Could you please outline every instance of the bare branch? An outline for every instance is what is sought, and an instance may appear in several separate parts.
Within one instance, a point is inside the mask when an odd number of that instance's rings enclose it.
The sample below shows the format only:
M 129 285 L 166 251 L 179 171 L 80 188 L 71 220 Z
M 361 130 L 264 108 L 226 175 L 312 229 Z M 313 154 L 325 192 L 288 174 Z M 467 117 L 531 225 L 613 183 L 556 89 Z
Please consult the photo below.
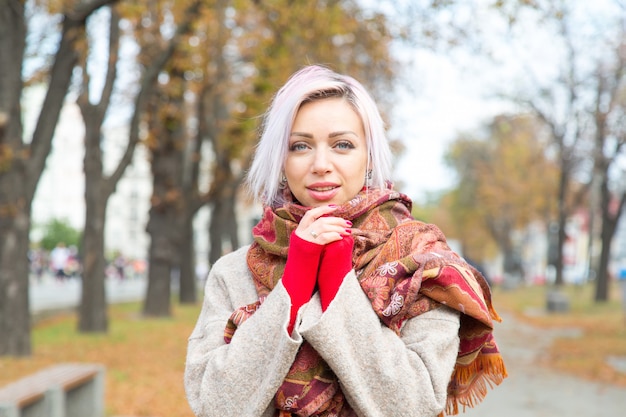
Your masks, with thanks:
M 118 0 L 95 0 L 90 2 L 79 3 L 74 10 L 69 12 L 64 16 L 61 39 L 51 71 L 49 85 L 33 135 L 32 141 L 29 146 L 30 152 L 30 158 L 27 162 L 25 182 L 25 190 L 30 199 L 34 194 L 37 184 L 44 167 L 46 158 L 51 149 L 52 139 L 60 113 L 69 85 L 74 67 L 78 59 L 76 48 L 76 42 L 84 33 L 85 20 L 93 12 L 103 5 L 114 3 Z
M 124 154 L 115 170 L 108 179 L 107 182 L 109 188 L 114 188 L 117 183 L 132 160 L 134 150 L 139 140 L 140 123 L 142 115 L 149 97 L 152 94 L 157 77 L 173 54 L 182 36 L 190 31 L 194 19 L 199 15 L 199 11 L 203 1 L 201 0 L 196 0 L 187 8 L 183 16 L 183 20 L 178 26 L 174 35 L 170 40 L 165 49 L 160 52 L 146 69 L 140 86 L 140 90 L 135 100 L 135 110 L 132 117 L 130 125 L 129 141 Z

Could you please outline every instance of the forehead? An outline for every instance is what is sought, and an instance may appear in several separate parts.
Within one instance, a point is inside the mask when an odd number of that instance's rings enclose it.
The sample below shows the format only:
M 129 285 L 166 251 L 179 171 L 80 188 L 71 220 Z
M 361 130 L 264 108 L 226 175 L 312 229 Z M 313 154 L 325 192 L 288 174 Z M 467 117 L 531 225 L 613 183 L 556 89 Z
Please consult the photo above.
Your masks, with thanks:
M 301 105 L 296 114 L 294 122 L 294 127 L 303 124 L 311 122 L 318 124 L 332 124 L 353 125 L 357 124 L 362 128 L 362 121 L 360 116 L 353 107 L 350 102 L 342 98 L 325 98 L 306 102 Z

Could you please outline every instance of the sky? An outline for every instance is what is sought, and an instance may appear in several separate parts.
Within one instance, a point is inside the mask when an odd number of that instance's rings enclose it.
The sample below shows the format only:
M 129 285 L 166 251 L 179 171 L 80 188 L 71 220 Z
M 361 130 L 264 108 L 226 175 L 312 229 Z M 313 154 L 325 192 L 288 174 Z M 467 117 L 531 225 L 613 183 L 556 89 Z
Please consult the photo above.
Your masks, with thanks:
M 402 183 L 402 190 L 418 203 L 425 201 L 429 195 L 453 187 L 455 182 L 454 173 L 444 164 L 443 157 L 458 133 L 476 132 L 497 114 L 520 110 L 512 102 L 493 98 L 496 92 L 513 95 L 522 91 L 533 91 L 540 82 L 546 85 L 558 76 L 558 63 L 563 60 L 563 52 L 550 28 L 538 25 L 529 13 L 519 13 L 517 25 L 513 31 L 491 12 L 475 5 L 494 3 L 488 0 L 473 0 L 465 12 L 470 16 L 469 22 L 476 21 L 486 48 L 491 51 L 493 60 L 489 61 L 462 48 L 458 53 L 435 52 L 424 49 L 399 49 L 411 63 L 411 88 L 403 89 L 391 116 L 389 137 L 401 139 L 406 148 L 395 168 L 395 180 Z M 585 45 L 594 35 L 607 29 L 609 20 L 614 22 L 620 11 L 614 0 L 595 0 L 591 2 L 575 0 L 568 4 L 575 6 L 575 32 L 580 45 Z M 597 48 L 589 51 L 589 56 L 603 52 Z
M 494 115 L 507 109 L 507 104 L 499 101 L 489 100 L 484 97 L 485 82 L 479 78 L 466 73 L 450 58 L 425 51 L 418 51 L 416 59 L 418 67 L 415 73 L 415 91 L 403 91 L 392 116 L 390 137 L 401 139 L 406 148 L 398 161 L 395 171 L 395 178 L 403 184 L 402 190 L 415 200 L 425 199 L 429 194 L 441 191 L 454 185 L 454 173 L 444 163 L 443 158 L 451 143 L 458 133 L 477 130 Z
M 512 107 L 509 103 L 486 98 L 493 89 L 490 84 L 503 73 L 504 63 L 497 66 L 488 63 L 482 58 L 468 52 L 462 43 L 456 51 L 446 50 L 434 51 L 430 49 L 413 47 L 409 45 L 396 47 L 395 53 L 405 65 L 404 72 L 410 81 L 406 88 L 400 87 L 399 99 L 390 116 L 390 138 L 402 140 L 406 150 L 398 159 L 394 174 L 400 190 L 406 193 L 418 203 L 426 199 L 431 194 L 453 187 L 455 182 L 454 172 L 445 165 L 443 158 L 451 143 L 459 133 L 476 131 L 492 117 Z M 440 28 L 445 31 L 450 20 L 460 27 L 465 27 L 463 22 L 479 20 L 489 24 L 480 25 L 480 30 L 485 33 L 485 38 L 492 38 L 502 27 L 497 25 L 494 17 L 472 6 L 485 0 L 473 0 L 458 8 L 440 23 Z
M 469 53 L 446 54 L 423 49 L 398 49 L 408 57 L 411 86 L 400 90 L 397 103 L 390 117 L 390 137 L 401 139 L 406 148 L 395 165 L 395 179 L 402 184 L 402 190 L 419 203 L 432 193 L 436 193 L 454 185 L 454 173 L 444 165 L 443 156 L 459 132 L 474 132 L 496 115 L 512 108 L 511 104 L 485 97 L 497 87 L 515 84 L 521 68 L 521 61 L 539 61 L 542 72 L 550 69 L 549 60 L 557 55 L 546 40 L 546 34 L 531 25 L 524 33 L 523 47 L 514 50 L 502 35 L 506 30 L 501 23 L 486 11 L 477 11 L 469 5 L 466 14 L 479 21 L 479 26 L 499 62 L 490 64 Z M 572 0 L 572 4 L 583 5 L 591 9 L 589 16 L 596 14 L 603 10 L 605 15 L 612 13 L 609 5 L 613 0 L 596 0 L 589 2 L 582 0 Z M 490 4 L 493 0 L 471 0 L 464 4 Z M 120 73 L 132 73 L 127 68 Z

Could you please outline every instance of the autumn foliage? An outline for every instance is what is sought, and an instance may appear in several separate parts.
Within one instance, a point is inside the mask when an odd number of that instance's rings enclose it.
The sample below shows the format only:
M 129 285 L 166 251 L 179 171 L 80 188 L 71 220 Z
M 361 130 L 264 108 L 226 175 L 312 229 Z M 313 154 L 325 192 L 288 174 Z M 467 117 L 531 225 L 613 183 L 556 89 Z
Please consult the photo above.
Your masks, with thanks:
M 463 242 L 463 246 L 469 250 L 489 249 L 485 242 L 492 242 L 504 253 L 511 250 L 513 232 L 522 229 L 532 222 L 537 221 L 547 224 L 554 214 L 558 176 L 557 166 L 550 156 L 546 134 L 535 119 L 528 115 L 504 116 L 495 119 L 487 128 L 485 136 L 461 136 L 453 144 L 447 155 L 447 162 L 458 174 L 459 186 L 443 199 L 451 213 L 454 232 Z M 472 257 L 481 258 L 490 253 L 473 253 Z
M 175 307 L 172 318 L 164 319 L 145 319 L 140 317 L 138 304 L 112 307 L 109 334 L 79 334 L 75 332 L 77 318 L 69 312 L 39 321 L 33 332 L 33 355 L 29 358 L 0 358 L 0 387 L 55 363 L 72 362 L 98 363 L 105 365 L 105 404 L 107 416 L 186 417 L 193 417 L 184 395 L 183 376 L 187 340 L 199 312 L 199 306 Z

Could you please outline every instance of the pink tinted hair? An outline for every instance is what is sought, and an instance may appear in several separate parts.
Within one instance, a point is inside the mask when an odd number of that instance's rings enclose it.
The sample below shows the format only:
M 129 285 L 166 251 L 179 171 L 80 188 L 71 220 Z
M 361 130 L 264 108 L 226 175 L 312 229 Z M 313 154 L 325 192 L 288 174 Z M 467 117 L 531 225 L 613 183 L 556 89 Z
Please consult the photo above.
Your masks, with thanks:
M 391 178 L 391 153 L 385 131 L 384 124 L 374 100 L 360 83 L 351 77 L 337 73 L 323 66 L 312 65 L 295 72 L 274 97 L 270 106 L 264 116 L 261 135 L 251 167 L 247 175 L 247 182 L 251 192 L 257 200 L 265 204 L 280 204 L 281 191 L 279 186 L 288 149 L 289 136 L 298 110 L 303 103 L 329 97 L 342 97 L 352 106 L 363 122 L 368 150 L 368 166 L 372 171 L 371 179 L 367 179 L 367 186 L 383 188 Z

